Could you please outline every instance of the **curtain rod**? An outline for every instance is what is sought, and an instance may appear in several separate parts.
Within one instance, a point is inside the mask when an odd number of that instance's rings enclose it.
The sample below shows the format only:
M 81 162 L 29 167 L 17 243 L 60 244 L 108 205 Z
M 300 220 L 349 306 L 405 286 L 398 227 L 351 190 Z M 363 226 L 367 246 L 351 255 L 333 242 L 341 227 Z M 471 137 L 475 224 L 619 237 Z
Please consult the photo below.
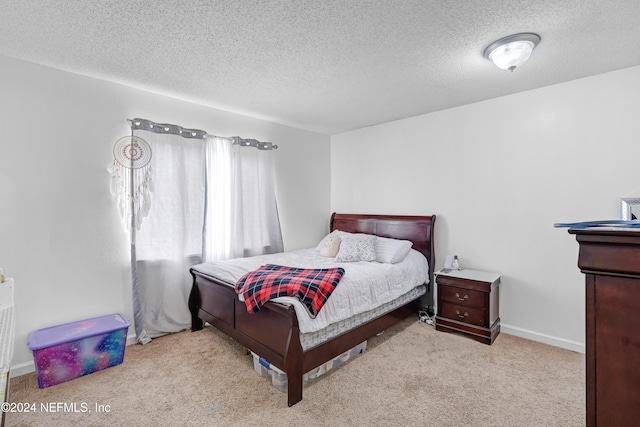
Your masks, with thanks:
M 197 129 L 189 129 L 176 125 L 172 124 L 156 123 L 146 119 L 135 118 L 126 120 L 131 123 L 131 130 L 145 130 L 156 133 L 165 134 L 174 134 L 185 138 L 198 139 L 204 139 L 205 136 L 216 137 L 231 139 L 233 143 L 241 146 L 254 147 L 263 150 L 268 150 L 277 149 L 278 146 L 269 142 L 261 142 L 255 139 L 245 139 L 238 136 L 228 137 L 222 137 L 210 134 L 203 130 Z

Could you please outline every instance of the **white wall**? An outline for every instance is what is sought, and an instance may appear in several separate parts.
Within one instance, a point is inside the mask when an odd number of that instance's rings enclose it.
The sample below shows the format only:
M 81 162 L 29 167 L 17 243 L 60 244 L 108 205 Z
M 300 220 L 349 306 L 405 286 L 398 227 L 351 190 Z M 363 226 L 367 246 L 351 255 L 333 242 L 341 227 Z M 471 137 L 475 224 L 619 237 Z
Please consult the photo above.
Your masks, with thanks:
M 27 335 L 31 330 L 114 312 L 122 312 L 131 320 L 129 248 L 109 187 L 110 176 L 107 170 L 112 162 L 112 146 L 118 138 L 130 134 L 127 118 L 138 117 L 200 129 L 222 136 L 240 135 L 276 143 L 279 147 L 276 157 L 278 202 L 286 250 L 312 246 L 328 231 L 330 192 L 329 137 L 177 100 L 124 86 L 81 76 L 0 56 L 0 263 L 7 276 L 15 278 L 16 336 L 13 364 L 15 373 L 31 369 L 32 356 L 27 346 Z
M 554 223 L 618 218 L 620 197 L 640 197 L 638 162 L 640 158 L 640 66 L 443 111 L 331 136 L 331 210 L 351 213 L 436 214 L 436 268 L 442 268 L 446 254 L 458 254 L 463 267 L 503 273 L 500 294 L 500 313 L 503 331 L 584 352 L 584 278 L 577 268 L 578 243 L 565 229 L 553 228 Z M 515 78 L 506 72 L 504 79 Z

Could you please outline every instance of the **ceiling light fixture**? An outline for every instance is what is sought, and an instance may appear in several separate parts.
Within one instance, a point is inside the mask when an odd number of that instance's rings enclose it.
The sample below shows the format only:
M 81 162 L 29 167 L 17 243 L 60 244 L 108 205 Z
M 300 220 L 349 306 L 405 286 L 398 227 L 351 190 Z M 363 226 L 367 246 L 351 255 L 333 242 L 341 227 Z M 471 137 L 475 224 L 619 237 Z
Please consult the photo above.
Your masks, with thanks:
M 484 56 L 494 62 L 496 66 L 502 69 L 512 71 L 524 63 L 530 56 L 533 50 L 541 40 L 539 35 L 532 33 L 519 33 L 502 38 L 494 42 L 487 47 L 484 52 Z

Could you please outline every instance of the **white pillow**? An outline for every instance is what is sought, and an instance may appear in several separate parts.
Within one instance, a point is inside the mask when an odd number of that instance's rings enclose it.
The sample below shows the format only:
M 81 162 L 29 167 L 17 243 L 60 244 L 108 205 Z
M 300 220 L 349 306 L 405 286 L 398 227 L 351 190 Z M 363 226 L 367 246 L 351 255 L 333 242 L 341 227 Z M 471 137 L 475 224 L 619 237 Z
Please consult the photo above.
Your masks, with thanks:
M 376 261 L 376 242 L 377 238 L 375 235 L 361 234 L 345 234 L 341 236 L 340 247 L 336 257 L 336 262 Z
M 329 238 L 324 240 L 324 242 L 320 250 L 320 255 L 324 257 L 328 257 L 335 258 L 339 250 L 341 240 L 339 237 L 329 236 Z
M 380 237 L 377 237 L 376 250 L 376 261 L 383 263 L 392 263 L 392 264 L 400 262 L 407 256 L 411 249 L 412 245 L 412 241 Z
M 351 235 L 354 233 L 350 233 L 339 230 L 335 230 L 328 234 L 321 240 L 317 246 L 317 249 L 321 249 L 324 244 L 331 238 L 333 237 L 335 238 L 336 237 L 341 240 L 345 235 Z

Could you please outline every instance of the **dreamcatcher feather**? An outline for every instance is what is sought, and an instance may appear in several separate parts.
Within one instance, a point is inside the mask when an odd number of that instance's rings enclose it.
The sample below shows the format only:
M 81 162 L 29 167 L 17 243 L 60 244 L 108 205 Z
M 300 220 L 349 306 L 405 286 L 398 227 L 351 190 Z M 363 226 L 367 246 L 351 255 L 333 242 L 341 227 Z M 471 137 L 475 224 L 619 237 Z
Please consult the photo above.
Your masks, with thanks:
M 151 201 L 150 193 L 153 191 L 151 161 L 152 154 L 150 145 L 143 139 L 137 136 L 131 135 L 119 139 L 114 145 L 113 149 L 114 159 L 113 166 L 110 170 L 111 174 L 111 192 L 117 199 L 118 208 L 126 231 L 138 230 L 143 219 L 149 212 Z

